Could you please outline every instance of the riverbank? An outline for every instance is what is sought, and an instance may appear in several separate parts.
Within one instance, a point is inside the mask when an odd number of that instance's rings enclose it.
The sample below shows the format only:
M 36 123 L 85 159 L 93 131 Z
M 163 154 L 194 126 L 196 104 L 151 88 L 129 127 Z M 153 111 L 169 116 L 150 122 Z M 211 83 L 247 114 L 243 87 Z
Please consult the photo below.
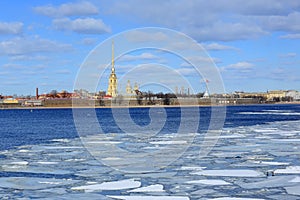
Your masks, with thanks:
M 251 106 L 256 105 L 254 106 L 273 105 L 300 105 L 300 102 L 280 102 L 276 103 L 272 103 L 252 104 L 214 104 L 206 105 L 208 104 L 202 105 L 198 105 L 194 104 L 188 105 L 123 105 L 103 106 L 76 106 L 78 105 L 70 106 L 30 106 L 26 107 L 24 106 L 0 107 L 1 110 L 10 109 L 59 109 L 88 109 L 115 108 L 166 108 L 171 107 L 169 108 L 176 107 L 206 107 L 225 106 Z

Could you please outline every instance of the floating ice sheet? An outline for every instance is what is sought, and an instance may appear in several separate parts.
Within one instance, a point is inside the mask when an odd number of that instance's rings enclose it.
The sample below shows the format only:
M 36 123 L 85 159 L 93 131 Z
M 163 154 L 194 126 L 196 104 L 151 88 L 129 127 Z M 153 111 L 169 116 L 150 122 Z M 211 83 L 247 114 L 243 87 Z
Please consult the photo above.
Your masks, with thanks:
M 196 172 L 191 172 L 192 175 L 197 175 L 212 176 L 237 177 L 259 177 L 266 176 L 262 173 L 254 170 L 240 169 L 236 169 L 238 170 L 204 170 Z
M 286 187 L 285 186 L 285 190 L 286 190 L 288 194 L 297 195 L 299 195 L 300 197 L 300 184 L 296 185 L 298 186 Z
M 261 181 L 249 182 L 247 182 L 239 181 L 235 183 L 241 186 L 240 187 L 248 189 L 256 189 L 269 188 L 273 188 L 287 186 L 292 186 L 296 184 L 290 181 L 292 181 L 296 177 L 292 176 L 270 176 L 265 179 Z
M 116 199 L 127 200 L 189 200 L 189 197 L 179 196 L 124 196 L 110 195 L 112 196 L 108 196 L 108 197 Z
M 203 180 L 198 180 L 188 181 L 185 183 L 192 184 L 196 184 L 211 185 L 230 185 L 232 184 L 223 180 L 213 179 L 201 179 Z
M 62 186 L 73 184 L 79 182 L 75 180 L 64 179 L 44 178 L 24 177 L 1 177 L 0 180 L 0 187 L 3 188 L 10 188 L 22 190 L 26 189 L 33 190 L 40 189 L 44 189 L 53 187 Z
M 223 197 L 219 198 L 215 198 L 210 200 L 262 200 L 264 199 L 252 198 L 246 198 L 232 197 Z
M 277 169 L 273 172 L 276 174 L 300 174 L 300 166 L 289 166 L 284 169 Z
M 164 186 L 160 184 L 154 184 L 156 185 L 152 185 L 148 186 L 135 189 L 128 191 L 129 192 L 165 192 L 163 188 L 164 188 Z
M 115 181 L 109 182 L 104 182 L 100 184 L 95 184 L 80 186 L 70 188 L 73 190 L 83 190 L 86 192 L 91 192 L 99 190 L 122 190 L 127 189 L 136 188 L 141 186 L 141 182 L 137 181 L 136 181 L 133 179 L 128 179 L 126 180 Z

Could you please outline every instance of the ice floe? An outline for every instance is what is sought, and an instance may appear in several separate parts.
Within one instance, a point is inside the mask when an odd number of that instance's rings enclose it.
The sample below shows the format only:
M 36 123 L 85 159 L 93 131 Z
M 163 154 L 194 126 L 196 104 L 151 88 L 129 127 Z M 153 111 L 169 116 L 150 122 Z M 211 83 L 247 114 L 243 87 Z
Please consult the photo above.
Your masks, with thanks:
M 178 170 L 194 170 L 192 171 L 198 170 L 202 170 L 206 168 L 206 167 L 192 166 L 183 166 Z
M 300 174 L 300 166 L 289 166 L 284 169 L 277 169 L 273 172 L 276 174 Z
M 135 189 L 128 191 L 129 192 L 137 192 L 135 193 L 142 192 L 148 192 L 146 193 L 153 192 L 165 192 L 163 188 L 164 188 L 164 186 L 160 184 L 154 184 L 156 185 L 152 185 L 148 186 Z
M 154 142 L 149 142 L 150 144 L 159 145 L 168 145 L 173 144 L 174 145 L 183 144 L 187 144 L 187 141 L 152 141 Z
M 262 173 L 254 170 L 240 169 L 236 169 L 238 170 L 204 170 L 196 172 L 191 172 L 192 175 L 198 175 L 211 176 L 236 177 L 259 177 L 266 176 Z
M 91 192 L 99 190 L 120 190 L 136 188 L 141 186 L 141 182 L 133 179 L 128 179 L 126 180 L 115 181 L 109 182 L 104 182 L 100 184 L 95 184 L 80 186 L 70 188 L 73 190 L 83 190 L 86 192 Z
M 271 162 L 265 161 L 252 161 L 253 163 L 265 165 L 271 165 L 275 166 L 279 165 L 277 166 L 284 165 L 289 165 L 289 163 L 285 162 L 275 162 L 269 161 Z
M 299 195 L 300 197 L 300 185 L 296 185 L 298 186 L 285 187 L 285 191 L 286 190 L 288 194 L 297 195 Z
M 125 135 L 111 134 L 99 136 L 93 135 L 85 140 L 93 152 L 100 154 L 102 159 L 96 160 L 82 145 L 80 139 L 57 139 L 45 144 L 20 146 L 14 149 L 0 151 L 0 198 L 7 199 L 86 199 L 167 200 L 209 199 L 226 200 L 254 200 L 258 198 L 267 199 L 287 199 L 294 200 L 299 199 L 300 175 L 300 168 L 298 159 L 300 154 L 298 146 L 300 139 L 300 121 L 283 121 L 252 126 L 234 127 L 227 128 L 223 131 L 219 141 L 208 155 L 204 157 L 199 157 L 199 150 L 206 147 L 202 142 L 205 135 L 198 133 L 194 143 L 185 151 L 183 156 L 165 165 L 155 171 L 146 171 L 167 156 L 172 157 L 174 153 L 173 149 L 186 144 L 184 137 L 173 141 L 173 134 L 162 134 L 159 138 L 147 140 L 140 140 L 136 143 L 132 142 L 132 138 Z M 126 149 L 148 153 L 156 151 L 162 156 L 148 160 L 141 157 L 137 157 L 130 152 L 122 154 L 113 154 L 102 146 L 110 147 L 114 145 Z M 120 166 L 131 169 L 130 173 L 115 169 L 110 167 L 110 163 Z M 143 172 L 137 171 L 132 167 L 135 163 L 143 164 Z M 268 177 L 265 172 L 274 172 Z
M 212 200 L 263 200 L 265 199 L 257 198 L 246 198 L 232 197 L 222 197 L 218 198 L 210 199 Z
M 113 195 L 109 195 L 108 197 L 116 199 L 127 200 L 187 200 L 191 199 L 189 197 L 179 196 L 121 196 Z
M 73 184 L 79 182 L 76 180 L 63 179 L 45 178 L 25 177 L 1 177 L 0 180 L 0 188 L 9 188 L 23 190 L 27 189 L 32 190 L 49 188 L 53 187 L 57 187 L 59 185 L 61 186 Z
M 230 185 L 232 184 L 223 180 L 211 179 L 204 179 L 202 180 L 196 180 L 188 181 L 185 183 L 192 184 L 196 184 L 211 185 Z
M 292 186 L 296 184 L 296 183 L 290 181 L 292 180 L 296 177 L 292 176 L 270 176 L 265 179 L 263 179 L 259 181 L 249 182 L 237 181 L 236 184 L 237 184 L 241 187 L 247 189 L 254 189 L 269 188 L 273 188 L 287 186 Z
M 15 165 L 28 165 L 29 162 L 25 161 L 13 161 L 15 162 L 11 162 L 10 164 Z
M 58 162 L 48 161 L 40 161 L 36 162 L 37 164 L 48 165 L 53 165 L 60 164 Z
M 298 176 L 293 179 L 288 182 L 299 183 L 300 183 L 300 177 Z

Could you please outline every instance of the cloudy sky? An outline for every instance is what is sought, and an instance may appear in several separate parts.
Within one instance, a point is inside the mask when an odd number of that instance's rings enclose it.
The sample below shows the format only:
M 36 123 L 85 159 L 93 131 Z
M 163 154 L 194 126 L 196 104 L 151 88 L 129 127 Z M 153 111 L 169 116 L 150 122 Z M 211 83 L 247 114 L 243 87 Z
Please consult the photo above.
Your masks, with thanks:
M 240 0 L 194 1 L 173 0 L 165 1 L 146 1 L 142 0 L 114 1 L 67 1 L 61 0 L 55 1 L 46 1 L 31 0 L 25 1 L 1 0 L 0 8 L 0 94 L 4 95 L 13 94 L 33 94 L 38 86 L 42 94 L 53 89 L 72 91 L 78 70 L 88 55 L 97 45 L 116 34 L 132 29 L 146 27 L 158 27 L 172 29 L 186 34 L 205 48 L 221 74 L 226 92 L 242 91 L 263 91 L 279 89 L 293 89 L 300 90 L 300 1 L 290 0 L 258 0 L 244 1 Z M 181 61 L 159 51 L 144 51 L 128 53 L 116 61 L 116 71 L 119 77 L 128 70 L 142 64 L 153 63 L 159 63 L 169 67 L 201 85 L 203 77 L 196 76 L 193 70 Z M 107 86 L 104 81 L 98 88 L 106 90 Z M 202 91 L 206 87 L 198 86 L 196 92 Z M 161 36 L 159 32 L 153 35 L 156 39 Z M 134 39 L 138 40 L 142 39 L 143 35 L 139 35 Z M 143 75 L 148 74 L 146 69 Z M 119 44 L 115 44 L 116 49 Z

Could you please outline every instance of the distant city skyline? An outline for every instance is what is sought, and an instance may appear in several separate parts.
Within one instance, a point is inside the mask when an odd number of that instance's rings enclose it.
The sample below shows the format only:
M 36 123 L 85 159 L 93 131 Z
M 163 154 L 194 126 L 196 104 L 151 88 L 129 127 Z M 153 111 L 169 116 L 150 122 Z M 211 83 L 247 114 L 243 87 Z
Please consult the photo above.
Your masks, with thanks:
M 139 1 L 133 0 L 125 1 L 98 1 L 94 0 L 86 1 L 41 1 L 33 0 L 23 1 L 5 0 L 0 2 L 0 94 L 7 95 L 34 95 L 37 86 L 42 94 L 55 90 L 62 90 L 73 91 L 73 85 L 79 69 L 89 52 L 102 42 L 116 34 L 131 29 L 150 26 L 168 28 L 179 31 L 194 39 L 205 48 L 219 70 L 223 79 L 226 92 L 231 93 L 235 91 L 256 92 L 264 92 L 268 90 L 300 90 L 300 23 L 300 2 L 289 0 L 285 1 L 269 0 L 264 2 L 255 0 L 248 2 L 235 0 L 227 1 L 220 0 L 212 2 L 202 1 Z M 116 59 L 115 67 L 118 78 L 135 67 L 151 63 L 158 63 L 168 66 L 198 85 L 195 92 L 205 92 L 205 77 L 195 76 L 194 70 L 190 66 L 171 55 L 157 51 L 135 51 Z M 108 86 L 107 78 L 110 71 L 109 66 L 102 82 L 100 81 L 99 89 L 106 90 Z M 170 88 L 183 87 L 170 82 Z M 143 40 L 143 35 L 135 40 Z M 181 44 L 180 48 L 188 48 Z M 145 76 L 150 72 L 144 71 Z M 133 83 L 138 80 L 129 80 Z M 160 37 L 159 33 L 154 37 Z M 106 51 L 111 52 L 110 48 Z

